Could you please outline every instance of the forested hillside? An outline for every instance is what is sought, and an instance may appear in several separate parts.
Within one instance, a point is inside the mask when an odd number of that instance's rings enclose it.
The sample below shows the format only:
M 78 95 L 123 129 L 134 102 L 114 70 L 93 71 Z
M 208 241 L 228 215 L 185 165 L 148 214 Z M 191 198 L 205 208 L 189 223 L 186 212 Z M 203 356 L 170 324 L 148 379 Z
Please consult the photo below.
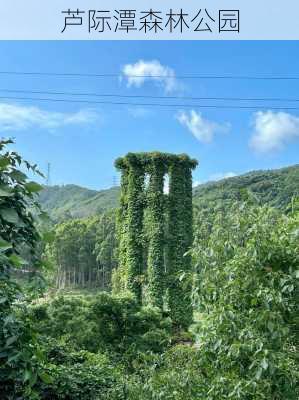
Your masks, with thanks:
M 85 188 L 75 185 L 68 185 L 58 186 L 53 186 L 45 187 L 40 194 L 40 202 L 45 211 L 47 211 L 54 221 L 60 221 L 72 218 L 81 218 L 96 215 L 106 210 L 117 207 L 119 195 L 119 188 L 116 187 L 105 190 L 98 191 Z
M 229 201 L 239 199 L 242 193 L 246 189 L 255 194 L 262 204 L 272 205 L 279 208 L 283 208 L 287 206 L 294 194 L 299 192 L 299 165 L 276 170 L 262 171 L 255 171 L 239 176 L 225 179 L 215 182 L 211 182 L 197 186 L 194 190 L 194 204 L 213 207 L 218 200 Z M 105 190 L 97 191 L 84 188 L 74 185 L 66 185 L 62 186 L 55 186 L 45 187 L 40 196 L 40 201 L 42 206 L 50 215 L 53 220 L 57 222 L 71 218 L 78 218 L 96 215 L 108 209 L 114 208 L 118 205 L 119 195 L 119 188 L 115 187 Z
M 211 182 L 197 186 L 194 190 L 194 204 L 201 205 L 212 205 L 219 200 L 225 201 L 240 200 L 244 191 L 248 191 L 252 193 L 256 199 L 261 204 L 265 204 L 283 209 L 288 206 L 292 197 L 299 193 L 299 165 L 292 166 L 276 170 L 260 171 L 255 171 L 242 175 L 226 179 L 216 182 Z

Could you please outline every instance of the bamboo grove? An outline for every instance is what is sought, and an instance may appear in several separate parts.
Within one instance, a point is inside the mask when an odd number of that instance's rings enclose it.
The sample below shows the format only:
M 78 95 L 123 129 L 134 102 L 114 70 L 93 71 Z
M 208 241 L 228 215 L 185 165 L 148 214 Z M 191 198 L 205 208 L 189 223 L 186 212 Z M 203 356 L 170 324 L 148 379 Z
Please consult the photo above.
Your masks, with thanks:
M 181 274 L 190 271 L 191 265 L 191 260 L 188 254 L 192 244 L 192 170 L 197 166 L 197 161 L 189 158 L 186 154 L 178 155 L 155 152 L 149 153 L 128 153 L 125 157 L 117 159 L 115 165 L 122 173 L 120 207 L 118 215 L 119 259 L 119 269 L 114 280 L 118 289 L 131 291 L 136 297 L 139 303 L 149 303 L 162 309 L 168 307 L 173 321 L 180 326 L 186 326 L 191 321 L 190 289 L 179 279 Z M 169 183 L 168 194 L 164 191 L 165 183 L 165 178 L 168 174 Z

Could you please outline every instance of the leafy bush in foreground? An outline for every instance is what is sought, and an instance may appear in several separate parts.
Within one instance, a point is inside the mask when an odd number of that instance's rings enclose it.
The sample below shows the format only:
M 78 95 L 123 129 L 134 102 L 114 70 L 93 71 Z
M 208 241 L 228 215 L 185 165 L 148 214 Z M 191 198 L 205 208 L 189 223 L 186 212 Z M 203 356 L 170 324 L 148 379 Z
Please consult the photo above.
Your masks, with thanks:
M 299 376 L 298 365 L 298 286 L 299 266 L 298 213 L 294 212 L 288 218 L 273 209 L 241 205 L 225 215 L 220 210 L 212 223 L 203 223 L 197 235 L 194 257 L 197 262 L 197 283 L 194 296 L 199 314 L 196 330 L 201 355 L 199 368 L 204 371 L 210 386 L 205 400 L 231 399 L 267 399 L 296 400 L 299 395 L 298 380 Z
M 63 340 L 76 350 L 83 349 L 93 352 L 108 351 L 127 360 L 136 358 L 139 352 L 162 352 L 170 343 L 171 320 L 164 318 L 158 308 L 146 307 L 139 307 L 133 297 L 119 297 L 103 292 L 88 300 L 74 297 L 60 296 L 49 302 L 32 306 L 31 314 L 38 332 L 43 335 Z
M 161 399 L 166 400 L 195 400 L 206 399 L 205 395 L 208 389 L 206 380 L 200 368 L 200 352 L 194 347 L 182 345 L 177 345 L 163 354 L 149 359 L 147 365 L 146 363 L 131 376 L 127 387 L 128 393 L 128 399 L 133 400 L 157 400 Z
M 82 351 L 77 353 L 69 353 L 67 359 L 64 359 L 64 363 L 55 363 L 55 357 L 43 368 L 44 380 L 37 383 L 34 388 L 38 394 L 40 399 L 48 400 L 124 400 L 124 387 L 119 369 L 114 365 L 112 365 L 106 356 L 99 354 L 95 355 L 87 352 Z
M 12 140 L 0 140 L 0 307 L 0 387 L 1 399 L 18 399 L 17 389 L 22 386 L 22 392 L 30 394 L 32 399 L 34 398 L 31 388 L 38 375 L 38 371 L 35 367 L 35 361 L 41 358 L 34 331 L 32 329 L 30 319 L 28 318 L 26 304 L 20 288 L 12 279 L 12 270 L 19 268 L 28 268 L 25 261 L 20 255 L 25 247 L 30 256 L 32 264 L 28 267 L 38 268 L 42 265 L 36 254 L 36 246 L 40 237 L 35 225 L 32 210 L 40 211 L 33 195 L 42 188 L 34 182 L 29 182 L 26 175 L 21 171 L 20 167 L 34 173 L 37 169 L 24 160 L 15 152 L 6 150 L 6 145 L 13 143 Z
M 170 339 L 171 320 L 167 318 L 164 318 L 158 308 L 150 307 L 139 307 L 135 299 L 128 297 L 122 297 L 112 296 L 102 292 L 95 300 L 92 305 L 91 312 L 91 318 L 96 324 L 96 329 L 95 333 L 100 339 L 105 347 L 115 351 L 135 357 L 138 352 L 161 352 L 168 346 Z

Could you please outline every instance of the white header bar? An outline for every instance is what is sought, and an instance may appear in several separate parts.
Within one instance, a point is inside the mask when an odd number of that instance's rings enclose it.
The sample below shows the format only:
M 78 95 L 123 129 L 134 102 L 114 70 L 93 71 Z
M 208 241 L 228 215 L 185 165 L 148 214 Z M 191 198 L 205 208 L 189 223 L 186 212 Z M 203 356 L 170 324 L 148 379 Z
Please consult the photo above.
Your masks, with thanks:
M 115 0 L 111 1 L 103 0 L 0 0 L 0 40 L 299 40 L 299 0 L 150 0 Z

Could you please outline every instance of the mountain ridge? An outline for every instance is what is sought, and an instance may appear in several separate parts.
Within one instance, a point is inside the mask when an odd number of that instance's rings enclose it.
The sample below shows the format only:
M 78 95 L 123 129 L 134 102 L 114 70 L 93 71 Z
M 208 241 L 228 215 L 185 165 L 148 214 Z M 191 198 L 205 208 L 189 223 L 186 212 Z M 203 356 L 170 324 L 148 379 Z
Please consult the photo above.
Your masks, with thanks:
M 277 169 L 251 171 L 244 174 L 215 181 L 210 181 L 199 185 L 193 188 L 193 197 L 195 205 L 207 205 L 219 200 L 228 201 L 239 199 L 241 190 L 248 190 L 257 196 L 261 202 L 267 204 L 280 208 L 286 207 L 292 197 L 299 194 L 299 164 Z M 120 191 L 120 187 L 114 187 L 102 190 L 95 190 L 82 187 L 78 185 L 71 184 L 61 185 L 45 186 L 40 195 L 40 202 L 43 208 L 55 222 L 71 218 L 82 218 L 98 214 L 118 206 Z

